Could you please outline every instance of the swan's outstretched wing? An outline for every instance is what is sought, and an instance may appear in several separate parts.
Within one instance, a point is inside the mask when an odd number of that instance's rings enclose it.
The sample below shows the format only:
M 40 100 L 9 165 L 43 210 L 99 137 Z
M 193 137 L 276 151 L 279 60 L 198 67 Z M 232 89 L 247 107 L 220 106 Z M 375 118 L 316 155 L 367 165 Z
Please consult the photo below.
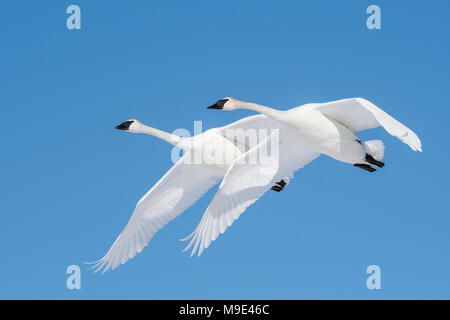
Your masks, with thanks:
M 121 233 L 105 256 L 95 263 L 96 272 L 103 268 L 103 273 L 110 269 L 114 269 L 132 258 L 144 248 L 150 241 L 156 232 L 192 205 L 205 193 L 216 184 L 221 179 L 221 174 L 210 167 L 187 163 L 184 159 L 191 159 L 191 155 L 186 153 L 158 182 L 138 203 L 127 225 Z
M 292 177 L 294 172 L 315 159 L 319 154 L 302 145 L 296 140 L 280 134 L 279 157 L 266 162 L 258 161 L 252 163 L 251 159 L 255 159 L 257 154 L 264 154 L 266 149 L 270 154 L 274 149 L 275 143 L 272 135 L 233 162 L 230 166 L 222 181 L 218 190 L 198 225 L 192 234 L 183 240 L 192 238 L 185 251 L 194 245 L 191 256 L 198 250 L 199 257 L 204 249 L 222 233 L 252 204 L 274 185 L 274 183 L 286 177 Z
M 407 144 L 415 151 L 422 151 L 420 140 L 416 134 L 411 130 L 369 101 L 362 98 L 352 98 L 320 104 L 315 104 L 310 107 L 315 108 L 328 117 L 333 119 L 341 123 L 350 129 L 355 132 L 368 129 L 375 128 L 381 126 L 389 133 Z

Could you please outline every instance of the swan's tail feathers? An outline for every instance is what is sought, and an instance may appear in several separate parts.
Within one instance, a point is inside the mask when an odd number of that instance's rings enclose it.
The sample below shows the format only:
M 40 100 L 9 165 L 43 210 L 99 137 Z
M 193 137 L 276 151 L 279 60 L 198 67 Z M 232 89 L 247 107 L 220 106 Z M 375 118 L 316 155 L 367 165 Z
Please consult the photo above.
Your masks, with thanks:
M 384 156 L 384 147 L 385 149 L 383 142 L 380 140 L 369 140 L 371 141 L 367 141 L 363 142 L 363 145 L 368 155 L 372 157 L 375 161 L 381 162 Z M 370 163 L 378 166 L 378 165 L 369 161 L 368 162 Z

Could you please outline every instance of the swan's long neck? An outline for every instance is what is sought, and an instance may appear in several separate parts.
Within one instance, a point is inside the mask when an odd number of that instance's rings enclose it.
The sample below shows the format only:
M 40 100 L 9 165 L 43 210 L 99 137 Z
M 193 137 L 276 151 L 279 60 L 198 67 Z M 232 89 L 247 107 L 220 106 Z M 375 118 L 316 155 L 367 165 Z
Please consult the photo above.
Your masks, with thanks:
M 182 141 L 184 139 L 176 135 L 168 133 L 164 131 L 144 125 L 142 125 L 142 127 L 139 132 L 147 134 L 152 135 L 165 141 L 175 146 L 179 145 Z
M 235 104 L 236 107 L 242 109 L 246 109 L 255 111 L 263 114 L 271 118 L 277 119 L 283 111 L 278 110 L 268 107 L 253 103 L 240 101 L 236 101 Z

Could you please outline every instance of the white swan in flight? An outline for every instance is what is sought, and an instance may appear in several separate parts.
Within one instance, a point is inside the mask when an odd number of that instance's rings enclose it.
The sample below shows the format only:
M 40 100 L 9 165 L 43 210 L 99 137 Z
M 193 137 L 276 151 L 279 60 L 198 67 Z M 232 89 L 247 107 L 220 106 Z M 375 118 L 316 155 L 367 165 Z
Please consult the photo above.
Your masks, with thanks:
M 391 134 L 410 146 L 413 151 L 422 151 L 420 141 L 416 134 L 382 110 L 367 100 L 360 98 L 355 98 L 323 103 L 308 104 L 285 111 L 278 110 L 252 103 L 240 101 L 230 97 L 226 97 L 207 108 L 223 110 L 248 109 L 261 113 L 279 122 L 280 126 L 279 169 L 274 175 L 272 180 L 265 180 L 258 176 L 258 171 L 265 165 L 261 163 L 250 165 L 246 163 L 231 165 L 222 181 L 218 191 L 211 202 L 199 225 L 188 238 L 192 238 L 187 249 L 193 246 L 192 255 L 198 248 L 198 256 L 206 248 L 239 217 L 242 212 L 266 192 L 275 182 L 286 176 L 291 178 L 293 173 L 313 160 L 321 154 L 325 154 L 337 160 L 348 163 L 370 172 L 376 171 L 375 167 L 383 167 L 384 145 L 380 140 L 375 140 L 363 142 L 356 136 L 355 132 L 382 126 Z M 262 142 L 258 147 L 250 150 L 249 154 L 256 152 L 258 148 L 271 148 Z
M 191 206 L 222 178 L 233 161 L 246 153 L 251 145 L 248 140 L 241 140 L 236 136 L 226 134 L 233 130 L 245 134 L 248 130 L 261 128 L 269 130 L 278 128 L 276 122 L 262 115 L 257 115 L 242 119 L 224 127 L 211 129 L 193 137 L 181 137 L 145 125 L 134 119 L 127 120 L 115 128 L 135 133 L 146 133 L 157 137 L 183 149 L 185 153 L 178 161 L 139 201 L 128 223 L 104 257 L 93 263 L 96 272 L 102 269 L 104 273 L 109 269 L 114 269 L 132 258 L 148 244 L 156 232 Z M 278 185 L 274 185 L 274 191 L 280 191 L 284 186 L 285 181 L 279 181 Z

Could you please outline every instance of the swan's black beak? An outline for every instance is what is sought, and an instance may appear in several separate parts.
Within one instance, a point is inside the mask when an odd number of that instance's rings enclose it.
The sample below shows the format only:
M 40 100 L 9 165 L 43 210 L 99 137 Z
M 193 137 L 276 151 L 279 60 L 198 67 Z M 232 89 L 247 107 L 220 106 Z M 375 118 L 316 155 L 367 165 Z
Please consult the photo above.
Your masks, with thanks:
M 216 103 L 212 105 L 207 107 L 207 109 L 216 109 L 220 110 L 223 109 L 223 105 L 222 107 L 220 106 Z
M 222 99 L 218 101 L 214 104 L 206 108 L 209 109 L 213 109 L 222 110 L 225 104 L 228 100 L 229 99 Z
M 121 130 L 128 130 L 130 126 L 134 121 L 126 121 L 117 126 L 114 128 Z

